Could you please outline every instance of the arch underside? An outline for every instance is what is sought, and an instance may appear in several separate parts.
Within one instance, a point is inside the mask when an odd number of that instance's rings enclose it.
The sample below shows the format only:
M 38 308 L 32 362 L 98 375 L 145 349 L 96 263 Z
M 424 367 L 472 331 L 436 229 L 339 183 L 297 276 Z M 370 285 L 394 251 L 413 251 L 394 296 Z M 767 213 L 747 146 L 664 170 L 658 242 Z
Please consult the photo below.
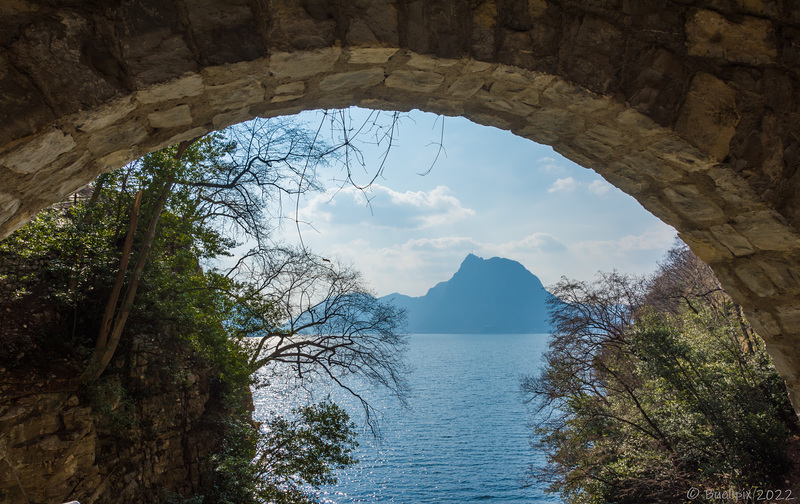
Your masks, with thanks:
M 266 14 L 246 1 L 236 6 L 208 1 L 189 9 L 186 2 L 175 2 L 172 11 L 148 1 L 127 3 L 106 11 L 0 9 L 6 23 L 28 16 L 29 24 L 15 24 L 16 39 L 5 40 L 0 79 L 6 121 L 0 127 L 0 236 L 5 236 L 28 221 L 35 212 L 90 182 L 100 173 L 117 168 L 145 153 L 253 118 L 293 114 L 304 110 L 353 106 L 397 110 L 413 109 L 459 116 L 552 146 L 562 155 L 598 173 L 674 228 L 701 258 L 711 264 L 726 290 L 743 306 L 788 385 L 795 408 L 800 406 L 800 217 L 797 207 L 798 138 L 791 125 L 800 124 L 797 66 L 789 49 L 800 45 L 800 19 L 759 6 L 732 13 L 690 6 L 636 7 L 627 11 L 532 0 L 528 2 L 483 2 L 472 8 L 468 2 L 354 2 L 346 8 L 329 2 L 277 1 Z

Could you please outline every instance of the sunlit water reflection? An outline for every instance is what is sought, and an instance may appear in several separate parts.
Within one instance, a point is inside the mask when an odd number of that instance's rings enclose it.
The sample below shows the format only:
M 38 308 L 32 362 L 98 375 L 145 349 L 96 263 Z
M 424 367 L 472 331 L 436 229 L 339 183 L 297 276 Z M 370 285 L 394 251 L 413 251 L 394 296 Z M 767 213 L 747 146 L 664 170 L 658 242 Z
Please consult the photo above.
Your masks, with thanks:
M 529 444 L 528 413 L 519 392 L 519 376 L 536 372 L 546 346 L 548 335 L 411 335 L 408 359 L 413 368 L 410 378 L 412 393 L 409 410 L 401 408 L 396 400 L 381 391 L 366 391 L 370 401 L 380 413 L 381 439 L 376 441 L 367 431 L 360 436 L 360 445 L 355 454 L 361 463 L 340 473 L 338 485 L 324 489 L 324 499 L 337 504 L 379 502 L 409 503 L 490 501 L 508 503 L 556 503 L 560 500 L 536 487 L 521 488 L 520 483 L 529 464 L 541 462 L 541 455 L 534 453 Z M 272 412 L 285 413 L 309 399 L 308 394 L 293 388 L 289 382 L 272 378 L 270 387 L 257 391 L 254 397 L 257 417 L 264 418 Z M 357 424 L 364 422 L 364 415 L 357 401 L 343 392 L 318 383 L 311 387 L 312 399 L 321 400 L 330 394 L 334 401 L 346 408 Z

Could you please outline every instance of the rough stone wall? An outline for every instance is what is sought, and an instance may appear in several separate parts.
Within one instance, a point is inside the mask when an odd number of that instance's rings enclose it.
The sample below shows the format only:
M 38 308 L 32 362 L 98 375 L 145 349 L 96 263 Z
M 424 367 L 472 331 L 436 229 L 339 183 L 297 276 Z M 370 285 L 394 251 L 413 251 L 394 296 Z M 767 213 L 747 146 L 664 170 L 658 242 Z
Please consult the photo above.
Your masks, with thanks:
M 90 391 L 76 392 L 74 369 L 64 361 L 51 362 L 36 371 L 8 373 L 0 368 L 0 504 L 51 504 L 77 500 L 83 504 L 150 504 L 167 491 L 187 493 L 201 490 L 202 484 L 199 464 L 219 441 L 218 431 L 207 419 L 214 404 L 210 369 L 196 371 L 181 377 L 182 383 L 173 384 L 175 377 L 166 375 L 167 361 L 174 361 L 175 355 L 168 356 L 147 338 L 138 338 L 128 354 L 117 357 L 112 363 L 114 379 L 104 382 L 103 388 L 93 392 L 103 398 L 104 404 L 90 401 Z M 128 395 L 120 394 L 115 384 L 123 382 Z
M 0 7 L 0 237 L 22 225 L 33 213 L 97 176 L 149 151 L 254 117 L 290 114 L 306 109 L 355 105 L 403 110 L 413 108 L 469 118 L 549 145 L 634 196 L 648 210 L 676 228 L 698 256 L 708 262 L 766 340 L 768 348 L 800 409 L 800 174 L 800 5 L 797 0 L 425 0 L 238 0 L 121 0 L 106 2 L 16 0 Z

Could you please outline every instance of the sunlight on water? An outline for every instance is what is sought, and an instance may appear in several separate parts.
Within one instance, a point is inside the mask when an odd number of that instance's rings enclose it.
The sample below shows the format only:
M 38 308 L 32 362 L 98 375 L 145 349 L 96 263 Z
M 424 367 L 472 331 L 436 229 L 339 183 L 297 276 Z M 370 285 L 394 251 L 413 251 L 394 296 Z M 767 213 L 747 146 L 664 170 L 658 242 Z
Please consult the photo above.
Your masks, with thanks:
M 546 345 L 548 335 L 412 335 L 410 341 L 408 359 L 413 368 L 410 378 L 412 393 L 409 409 L 404 409 L 383 391 L 367 391 L 368 399 L 380 413 L 381 439 L 374 439 L 368 431 L 361 434 L 355 455 L 361 463 L 339 474 L 339 484 L 322 490 L 325 501 L 337 504 L 379 502 L 406 503 L 487 501 L 509 503 L 557 503 L 561 500 L 536 488 L 520 488 L 527 467 L 543 460 L 529 445 L 528 414 L 519 391 L 519 375 L 535 373 Z M 300 391 L 275 368 L 269 387 L 254 393 L 257 420 L 267 418 L 271 413 L 288 414 L 293 407 L 330 397 L 346 409 L 356 423 L 363 426 L 365 418 L 358 401 L 328 384 L 316 383 Z

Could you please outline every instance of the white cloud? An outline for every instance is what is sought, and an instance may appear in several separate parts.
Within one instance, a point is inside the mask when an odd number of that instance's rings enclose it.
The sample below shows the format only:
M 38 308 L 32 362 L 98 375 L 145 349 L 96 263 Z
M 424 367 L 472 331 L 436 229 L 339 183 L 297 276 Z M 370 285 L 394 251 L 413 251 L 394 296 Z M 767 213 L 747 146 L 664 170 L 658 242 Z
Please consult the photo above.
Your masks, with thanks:
M 560 178 L 555 181 L 552 186 L 548 189 L 548 193 L 553 193 L 561 191 L 572 191 L 576 189 L 577 183 L 573 177 L 568 177 L 564 178 Z
M 566 250 L 566 246 L 559 238 L 547 233 L 535 233 L 525 237 L 521 240 L 508 242 L 502 246 L 510 251 L 534 251 L 544 253 L 549 253 L 562 252 Z
M 588 189 L 590 193 L 600 196 L 606 195 L 613 187 L 613 186 L 603 180 L 598 179 L 593 181 L 588 185 Z
M 543 157 L 537 160 L 538 168 L 541 172 L 555 174 L 565 174 L 569 172 L 568 168 L 562 164 L 559 163 L 555 158 L 551 157 Z
M 548 190 L 548 193 L 565 192 L 570 192 L 584 189 L 590 193 L 599 196 L 604 196 L 610 192 L 613 186 L 602 179 L 598 179 L 588 183 L 578 181 L 571 177 L 561 178 L 557 179 Z
M 583 241 L 574 244 L 571 248 L 579 255 L 587 257 L 619 257 L 631 253 L 654 250 L 658 251 L 669 249 L 677 234 L 673 228 L 665 224 L 661 223 L 639 235 L 626 235 L 614 240 Z
M 398 192 L 379 184 L 373 184 L 369 191 L 364 192 L 354 187 L 349 187 L 342 189 L 331 189 L 312 198 L 305 207 L 300 210 L 298 216 L 301 221 L 314 224 L 319 222 L 334 226 L 363 225 L 386 228 L 409 229 L 424 229 L 446 224 L 450 224 L 475 215 L 475 211 L 462 205 L 459 199 L 452 195 L 450 189 L 446 186 L 440 185 L 428 191 L 414 191 Z
M 402 244 L 401 248 L 408 251 L 413 250 L 439 250 L 459 248 L 460 249 L 469 248 L 482 247 L 481 243 L 472 238 L 466 237 L 452 237 L 426 238 L 412 239 Z

